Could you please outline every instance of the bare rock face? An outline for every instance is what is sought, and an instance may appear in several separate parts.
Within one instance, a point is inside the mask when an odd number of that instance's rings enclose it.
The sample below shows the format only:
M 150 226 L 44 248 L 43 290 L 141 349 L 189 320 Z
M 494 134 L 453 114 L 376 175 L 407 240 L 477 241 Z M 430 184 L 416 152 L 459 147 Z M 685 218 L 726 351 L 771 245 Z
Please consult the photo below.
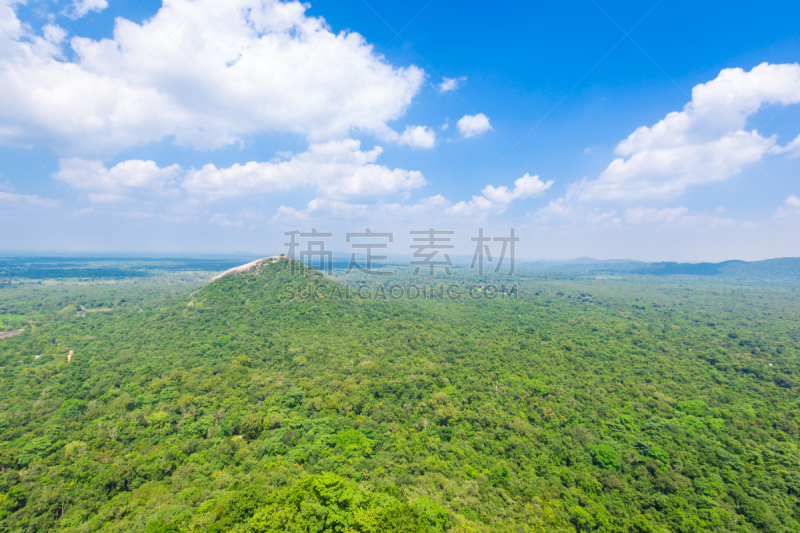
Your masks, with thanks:
M 17 335 L 24 333 L 25 329 L 17 329 L 15 330 L 0 332 L 0 339 L 11 337 Z
M 246 264 L 234 267 L 226 271 L 211 278 L 207 284 L 210 284 L 222 278 L 230 275 L 247 273 L 254 270 L 258 271 L 265 265 L 270 265 L 277 262 L 281 259 L 285 259 L 292 262 L 294 259 L 284 256 L 278 255 L 259 259 Z

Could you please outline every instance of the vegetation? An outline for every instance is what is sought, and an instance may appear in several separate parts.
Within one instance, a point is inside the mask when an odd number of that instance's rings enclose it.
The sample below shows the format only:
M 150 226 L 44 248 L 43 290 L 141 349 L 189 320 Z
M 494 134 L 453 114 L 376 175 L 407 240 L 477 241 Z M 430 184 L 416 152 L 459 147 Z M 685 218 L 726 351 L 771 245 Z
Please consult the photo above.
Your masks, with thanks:
M 153 269 L 148 277 L 39 285 L 36 279 L 0 288 L 3 316 L 24 316 L 25 334 L 0 340 L 0 527 L 4 531 L 170 531 L 313 532 L 442 531 L 787 532 L 800 530 L 800 402 L 797 396 L 800 294 L 796 284 L 627 275 L 597 279 L 596 275 L 519 270 L 517 298 L 388 300 L 299 297 L 285 287 L 334 286 L 315 271 L 294 275 L 283 261 L 256 272 L 225 277 L 205 287 L 181 271 Z M 451 281 L 465 286 L 486 281 L 459 271 Z

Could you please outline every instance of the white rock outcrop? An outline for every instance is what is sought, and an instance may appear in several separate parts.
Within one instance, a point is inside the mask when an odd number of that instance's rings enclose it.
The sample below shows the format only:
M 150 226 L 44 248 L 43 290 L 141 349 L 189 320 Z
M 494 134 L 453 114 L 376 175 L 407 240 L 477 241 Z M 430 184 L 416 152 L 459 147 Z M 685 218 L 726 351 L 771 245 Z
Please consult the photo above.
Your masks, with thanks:
M 234 267 L 226 271 L 211 278 L 208 282 L 208 285 L 222 278 L 230 275 L 247 273 L 253 270 L 257 270 L 265 263 L 271 264 L 277 262 L 281 259 L 294 260 L 291 258 L 278 255 L 259 259 L 240 266 Z

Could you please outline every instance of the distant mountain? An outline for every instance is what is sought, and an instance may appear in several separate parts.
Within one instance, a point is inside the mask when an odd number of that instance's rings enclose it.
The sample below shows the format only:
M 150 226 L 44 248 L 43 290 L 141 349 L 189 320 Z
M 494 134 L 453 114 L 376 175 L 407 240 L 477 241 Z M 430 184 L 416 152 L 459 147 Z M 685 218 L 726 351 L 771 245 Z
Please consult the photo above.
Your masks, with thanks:
M 636 260 L 626 259 L 595 259 L 590 257 L 582 256 L 574 259 L 563 261 L 564 263 L 575 264 L 617 264 L 624 263 L 622 264 L 633 263 L 644 263 Z
M 521 266 L 534 269 L 567 271 L 579 273 L 615 274 L 631 274 L 661 276 L 685 275 L 692 276 L 714 276 L 724 278 L 779 279 L 800 279 L 800 258 L 781 258 L 750 262 L 738 260 L 732 260 L 716 263 L 705 262 L 701 263 L 656 262 L 650 263 L 631 260 L 598 260 L 586 257 L 565 261 L 542 261 L 521 263 Z
M 781 279 L 800 279 L 800 258 L 780 258 L 750 262 L 738 260 L 731 260 L 718 263 L 675 263 L 671 262 L 657 263 L 651 263 L 639 273 L 657 275 L 694 275 L 742 278 Z
M 523 266 L 535 268 L 546 268 L 577 265 L 575 266 L 610 264 L 616 265 L 623 264 L 646 264 L 645 262 L 628 259 L 599 259 L 583 256 L 577 258 L 565 260 L 550 260 L 526 261 L 522 263 Z

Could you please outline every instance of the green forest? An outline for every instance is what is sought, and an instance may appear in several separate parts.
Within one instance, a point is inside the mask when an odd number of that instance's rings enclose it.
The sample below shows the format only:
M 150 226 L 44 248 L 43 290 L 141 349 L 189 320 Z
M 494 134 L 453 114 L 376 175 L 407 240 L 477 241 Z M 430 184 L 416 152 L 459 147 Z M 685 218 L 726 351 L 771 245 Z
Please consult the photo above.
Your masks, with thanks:
M 411 300 L 374 297 L 337 298 L 336 286 L 384 282 L 293 268 L 283 259 L 248 272 L 205 283 L 221 264 L 169 269 L 95 266 L 94 273 L 51 275 L 60 265 L 37 269 L 26 278 L 10 277 L 0 288 L 0 320 L 4 329 L 24 328 L 24 333 L 0 339 L 0 532 L 443 532 L 800 532 L 800 286 L 794 281 L 646 275 L 522 269 L 504 283 L 517 285 L 512 297 L 456 299 L 434 295 Z M 468 288 L 496 281 L 458 268 L 446 282 Z M 413 276 L 400 272 L 404 285 Z

